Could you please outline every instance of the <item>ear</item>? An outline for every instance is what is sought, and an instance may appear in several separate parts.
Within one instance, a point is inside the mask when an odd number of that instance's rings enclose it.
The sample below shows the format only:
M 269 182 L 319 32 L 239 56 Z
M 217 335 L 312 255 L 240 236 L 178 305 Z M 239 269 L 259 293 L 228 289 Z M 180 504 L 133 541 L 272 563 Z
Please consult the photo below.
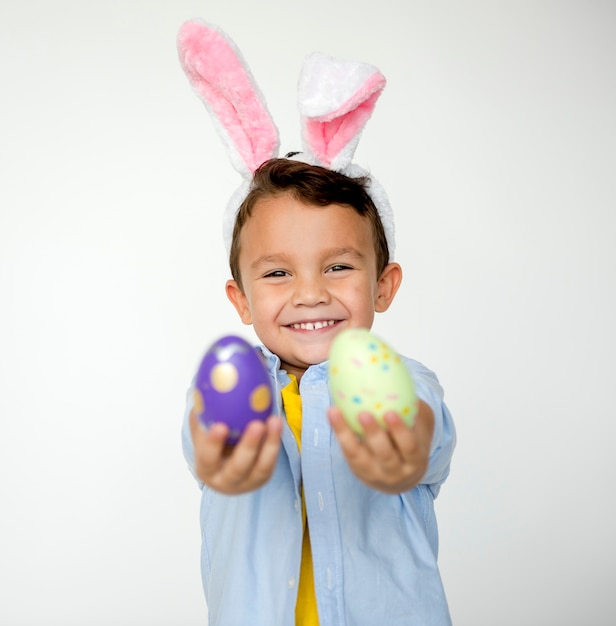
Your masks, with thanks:
M 225 146 L 233 166 L 246 178 L 250 178 L 251 174 L 265 161 L 277 155 L 279 142 L 278 131 L 270 115 L 263 97 L 246 62 L 232 39 L 220 28 L 199 20 L 190 20 L 181 26 L 177 39 L 178 54 L 181 66 L 197 94 L 204 103 Z
M 320 165 L 336 170 L 342 170 L 350 164 L 361 134 L 386 83 L 385 78 L 376 67 L 364 63 L 338 59 L 319 53 L 314 53 L 305 58 L 300 76 L 298 88 L 298 102 L 301 120 L 303 149 L 309 155 Z
M 392 262 L 387 265 L 383 271 L 378 281 L 375 302 L 375 312 L 383 312 L 387 310 L 392 302 L 397 292 L 402 280 L 402 269 L 400 265 Z
M 235 308 L 244 324 L 248 325 L 252 324 L 252 317 L 249 304 L 245 294 L 239 285 L 235 280 L 228 280 L 225 286 L 226 294 L 229 300 Z

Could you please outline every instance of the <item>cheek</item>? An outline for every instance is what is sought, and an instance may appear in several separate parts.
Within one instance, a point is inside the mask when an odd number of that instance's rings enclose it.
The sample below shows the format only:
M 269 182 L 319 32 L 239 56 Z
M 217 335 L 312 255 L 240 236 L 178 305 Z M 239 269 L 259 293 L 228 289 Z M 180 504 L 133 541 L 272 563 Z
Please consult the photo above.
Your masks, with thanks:
M 254 325 L 265 324 L 272 321 L 275 318 L 277 309 L 276 301 L 272 294 L 261 291 L 255 293 L 253 292 L 250 302 L 250 307 L 252 322 Z
M 349 300 L 355 307 L 368 308 L 372 309 L 378 296 L 378 285 L 373 281 L 365 281 L 363 282 L 352 286 L 347 292 L 347 297 Z

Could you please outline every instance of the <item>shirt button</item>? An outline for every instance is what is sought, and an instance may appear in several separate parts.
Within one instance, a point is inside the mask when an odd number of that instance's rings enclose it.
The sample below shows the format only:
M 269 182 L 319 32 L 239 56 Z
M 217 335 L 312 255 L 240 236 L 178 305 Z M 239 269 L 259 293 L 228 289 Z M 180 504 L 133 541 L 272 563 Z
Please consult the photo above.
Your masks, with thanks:
M 296 499 L 294 503 L 294 508 L 296 512 L 299 512 L 299 501 Z
M 296 583 L 296 581 L 295 577 L 291 577 L 288 582 L 288 585 L 290 589 L 294 587 Z

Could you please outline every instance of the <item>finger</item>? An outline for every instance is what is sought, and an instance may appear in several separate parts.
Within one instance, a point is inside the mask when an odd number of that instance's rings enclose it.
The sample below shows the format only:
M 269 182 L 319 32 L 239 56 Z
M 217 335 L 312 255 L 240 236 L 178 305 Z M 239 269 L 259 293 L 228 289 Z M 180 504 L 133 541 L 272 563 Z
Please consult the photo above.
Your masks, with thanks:
M 349 426 L 345 420 L 341 411 L 335 407 L 328 408 L 328 417 L 332 428 L 342 448 L 350 451 L 360 447 L 358 436 Z
M 225 483 L 233 485 L 239 485 L 247 479 L 258 457 L 261 447 L 266 436 L 266 425 L 260 421 L 254 420 L 249 423 L 222 468 L 221 473 L 221 478 Z
M 361 441 L 357 434 L 350 427 L 345 420 L 341 411 L 338 408 L 332 407 L 328 411 L 328 415 L 330 423 L 342 450 L 349 463 L 353 465 L 366 465 L 370 460 L 370 454 Z
M 281 443 L 281 436 L 283 427 L 281 418 L 273 416 L 268 419 L 266 423 L 266 433 L 258 456 L 254 465 L 251 478 L 258 485 L 265 483 L 272 474 L 278 459 Z
M 394 414 L 388 415 L 385 418 L 392 436 L 404 458 L 410 459 L 415 457 L 419 454 L 424 455 L 428 455 L 430 450 L 434 429 L 434 418 L 432 410 L 429 405 L 420 400 L 418 403 L 418 410 L 415 416 L 413 425 L 410 429 L 403 423 L 400 417 Z
M 211 428 L 207 429 L 201 424 L 196 413 L 191 412 L 190 417 L 190 426 L 192 439 L 195 452 L 195 461 L 197 468 L 198 474 L 201 478 L 214 475 L 220 467 L 223 455 L 225 445 L 229 430 L 227 426 L 220 423 L 214 424 Z
M 203 441 L 208 440 L 212 442 L 222 440 L 222 444 L 227 439 L 229 429 L 224 423 L 215 423 L 210 428 L 206 428 L 200 420 L 196 411 L 193 409 L 190 414 L 189 418 L 189 422 L 191 434 L 193 440 Z
M 388 425 L 392 439 L 400 452 L 403 467 L 408 478 L 413 480 L 408 484 L 420 482 L 428 467 L 434 424 L 433 414 L 431 408 L 420 400 L 414 424 L 410 429 L 396 413 L 386 415 L 385 420 Z
M 390 466 L 400 462 L 400 454 L 387 429 L 380 425 L 372 415 L 368 413 L 360 413 L 358 417 L 364 431 L 363 440 L 364 445 L 370 450 L 372 454 L 379 463 Z
M 417 449 L 417 439 L 416 432 L 413 428 L 408 426 L 396 412 L 389 412 L 384 415 L 384 420 L 390 439 L 403 459 L 407 459 L 415 454 Z

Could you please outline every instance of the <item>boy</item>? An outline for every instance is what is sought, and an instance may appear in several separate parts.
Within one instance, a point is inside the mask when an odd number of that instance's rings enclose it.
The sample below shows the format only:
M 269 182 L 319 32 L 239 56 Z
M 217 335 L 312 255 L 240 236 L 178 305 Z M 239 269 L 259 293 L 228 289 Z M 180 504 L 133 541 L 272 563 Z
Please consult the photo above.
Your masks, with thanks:
M 417 362 L 404 359 L 415 381 L 420 402 L 414 426 L 409 429 L 396 414 L 389 414 L 382 429 L 368 413 L 361 416 L 365 436 L 358 438 L 345 423 L 339 411 L 330 407 L 326 362 L 332 339 L 345 328 L 371 328 L 375 312 L 387 311 L 403 278 L 400 266 L 391 261 L 382 222 L 368 191 L 370 180 L 353 179 L 332 170 L 289 159 L 270 159 L 255 172 L 250 191 L 237 214 L 230 254 L 232 277 L 226 284 L 226 294 L 245 324 L 253 324 L 277 393 L 276 413 L 265 423 L 252 422 L 232 451 L 224 445 L 229 430 L 222 423 L 204 430 L 191 410 L 182 435 L 186 458 L 202 486 L 202 573 L 211 625 L 343 625 L 354 626 L 450 624 L 450 620 L 436 562 L 438 541 L 433 501 L 448 473 L 455 440 L 454 427 L 435 376 Z

